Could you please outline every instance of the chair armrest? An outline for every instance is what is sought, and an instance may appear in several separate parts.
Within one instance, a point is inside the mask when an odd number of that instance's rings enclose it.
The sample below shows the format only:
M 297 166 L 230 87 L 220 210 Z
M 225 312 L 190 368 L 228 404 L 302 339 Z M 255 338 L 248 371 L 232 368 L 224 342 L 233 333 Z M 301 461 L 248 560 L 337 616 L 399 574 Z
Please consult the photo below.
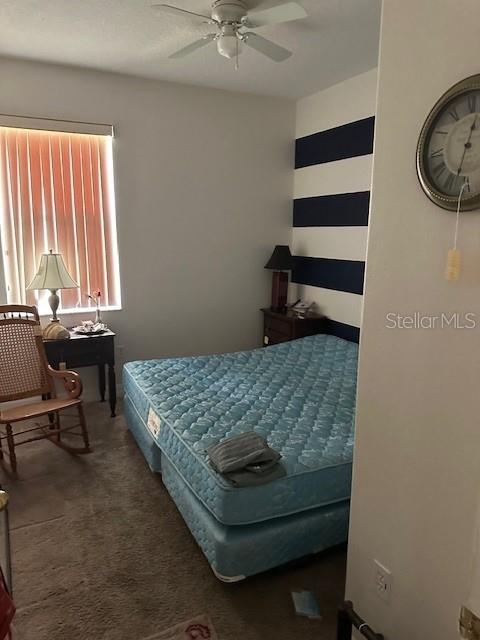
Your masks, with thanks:
M 68 394 L 71 399 L 76 399 L 81 395 L 83 388 L 82 382 L 80 377 L 78 373 L 72 371 L 64 370 L 61 371 L 53 369 L 49 364 L 47 368 L 49 375 L 57 379 L 63 379 L 64 386 Z

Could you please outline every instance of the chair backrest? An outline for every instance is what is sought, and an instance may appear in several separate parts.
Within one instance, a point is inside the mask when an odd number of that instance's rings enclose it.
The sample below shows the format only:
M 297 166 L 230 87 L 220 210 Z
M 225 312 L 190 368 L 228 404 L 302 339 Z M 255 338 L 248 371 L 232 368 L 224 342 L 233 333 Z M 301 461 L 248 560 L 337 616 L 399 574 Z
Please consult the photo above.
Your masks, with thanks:
M 54 392 L 50 377 L 47 372 L 47 362 L 42 338 L 42 334 L 37 308 L 21 305 L 0 305 L 0 402 L 4 402 L 37 396 Z

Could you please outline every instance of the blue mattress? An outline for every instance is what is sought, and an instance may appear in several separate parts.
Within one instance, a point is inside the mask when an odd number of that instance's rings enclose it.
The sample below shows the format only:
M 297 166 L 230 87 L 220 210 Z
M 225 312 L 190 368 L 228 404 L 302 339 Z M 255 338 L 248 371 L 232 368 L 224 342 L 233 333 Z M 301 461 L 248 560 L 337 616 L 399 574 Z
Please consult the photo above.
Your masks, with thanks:
M 163 481 L 182 516 L 218 578 L 227 582 L 234 582 L 292 561 L 307 555 L 311 555 L 345 542 L 348 535 L 349 501 L 306 511 L 302 513 L 246 526 L 226 526 L 219 523 L 188 488 L 168 460 L 164 459 L 162 475 Z
M 317 335 L 258 350 L 218 355 L 132 362 L 124 366 L 124 386 L 130 408 L 144 425 L 150 442 L 154 440 L 174 470 L 216 520 L 225 525 L 248 525 L 342 502 L 349 498 L 350 492 L 358 345 L 333 336 Z M 209 466 L 206 451 L 209 446 L 229 436 L 252 429 L 264 436 L 271 446 L 281 453 L 287 475 L 264 486 L 235 489 Z

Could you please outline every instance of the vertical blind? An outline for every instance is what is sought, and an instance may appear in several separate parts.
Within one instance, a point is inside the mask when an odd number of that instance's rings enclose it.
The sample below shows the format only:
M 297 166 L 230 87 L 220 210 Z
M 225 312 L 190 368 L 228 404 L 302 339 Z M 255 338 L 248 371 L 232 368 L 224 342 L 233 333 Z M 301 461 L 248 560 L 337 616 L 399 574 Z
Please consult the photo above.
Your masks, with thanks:
M 51 249 L 62 254 L 70 274 L 79 285 L 79 289 L 63 290 L 61 296 L 63 310 L 89 306 L 87 294 L 101 292 L 102 306 L 120 306 L 120 297 L 113 183 L 112 140 L 111 136 L 79 134 L 0 127 L 0 219 L 8 303 L 35 304 L 35 292 L 25 290 L 36 271 L 41 255 Z

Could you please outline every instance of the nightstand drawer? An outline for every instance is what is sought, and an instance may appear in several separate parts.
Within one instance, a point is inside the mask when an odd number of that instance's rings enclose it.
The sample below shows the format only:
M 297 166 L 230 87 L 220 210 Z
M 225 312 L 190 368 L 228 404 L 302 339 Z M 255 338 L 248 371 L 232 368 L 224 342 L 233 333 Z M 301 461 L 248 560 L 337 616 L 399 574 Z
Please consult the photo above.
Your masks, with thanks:
M 105 361 L 105 357 L 103 352 L 97 351 L 87 351 L 75 354 L 68 354 L 65 359 L 66 364 L 67 368 L 72 367 L 92 366 L 100 363 Z
M 58 363 L 65 363 L 67 368 L 73 368 L 87 366 L 92 366 L 103 363 L 114 363 L 114 346 L 113 339 L 106 338 L 100 339 L 96 338 L 72 339 L 65 341 L 49 341 L 45 345 L 49 360 L 58 366 Z
M 290 336 L 282 333 L 271 330 L 267 331 L 269 332 L 265 332 L 264 340 L 264 344 L 267 345 L 280 344 L 278 343 L 286 342 L 290 340 Z M 265 341 L 265 339 L 268 340 L 269 341 Z
M 269 332 L 274 332 L 278 334 L 282 334 L 290 336 L 291 332 L 291 325 L 289 321 L 284 319 L 265 316 L 265 330 Z
M 264 324 L 263 323 L 264 346 L 280 343 L 315 334 L 322 333 L 325 329 L 325 318 L 320 315 L 311 313 L 305 318 L 298 317 L 290 308 L 279 312 L 271 309 L 262 309 Z

